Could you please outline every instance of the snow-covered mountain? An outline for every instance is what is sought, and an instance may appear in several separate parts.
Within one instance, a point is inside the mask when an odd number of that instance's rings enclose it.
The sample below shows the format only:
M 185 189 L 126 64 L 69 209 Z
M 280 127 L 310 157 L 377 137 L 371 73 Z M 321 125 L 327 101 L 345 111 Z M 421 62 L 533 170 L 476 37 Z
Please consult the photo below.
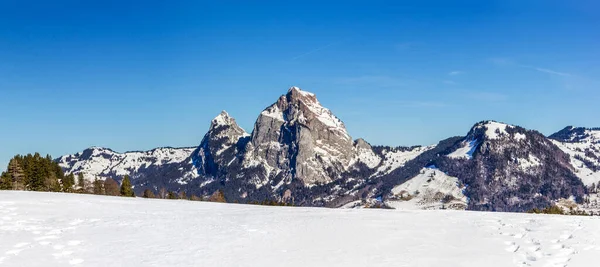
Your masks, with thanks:
M 69 173 L 77 174 L 82 173 L 85 179 L 89 180 L 111 178 L 121 177 L 125 175 L 135 175 L 149 169 L 180 163 L 188 159 L 192 152 L 195 148 L 191 147 L 185 148 L 174 148 L 168 147 L 158 148 L 147 151 L 138 151 L 119 153 L 107 148 L 97 147 L 91 147 L 81 152 L 71 155 L 66 155 L 57 159 L 59 165 Z
M 212 120 L 208 130 L 196 148 L 158 148 L 150 151 L 118 153 L 106 148 L 93 147 L 77 154 L 60 157 L 57 162 L 69 173 L 83 173 L 87 179 L 112 177 L 118 180 L 125 174 L 130 175 L 136 191 L 140 192 L 147 188 L 157 190 L 162 187 L 171 190 L 206 196 L 218 190 L 223 191 L 228 201 L 250 202 L 268 200 L 291 202 L 298 205 L 340 207 L 348 203 L 366 200 L 388 201 L 401 201 L 408 197 L 398 193 L 405 190 L 418 208 L 463 207 L 480 210 L 523 211 L 535 207 L 545 207 L 562 198 L 573 198 L 580 202 L 587 192 L 585 186 L 600 182 L 600 130 L 569 127 L 547 138 L 538 132 L 494 121 L 485 121 L 475 124 L 465 136 L 448 138 L 435 145 L 406 147 L 373 146 L 361 138 L 353 140 L 342 121 L 319 102 L 315 94 L 292 87 L 260 113 L 250 134 L 237 124 L 234 118 L 224 111 Z M 420 196 L 414 195 L 414 187 L 427 188 Z M 440 195 L 454 202 L 440 202 Z
M 461 182 L 466 185 L 465 195 L 469 197 L 469 209 L 511 211 L 525 211 L 538 206 L 550 205 L 556 199 L 574 197 L 581 201 L 585 193 L 585 187 L 579 178 L 573 173 L 568 154 L 565 153 L 551 141 L 539 132 L 525 129 L 520 127 L 492 121 L 484 121 L 476 124 L 462 140 L 451 150 L 449 154 L 436 160 L 436 165 L 443 171 L 452 176 L 458 177 Z
M 549 136 L 558 147 L 566 153 L 570 155 L 570 162 L 575 170 L 575 174 L 579 177 L 586 186 L 598 185 L 600 181 L 600 128 L 589 129 L 585 128 L 569 126 L 558 132 Z

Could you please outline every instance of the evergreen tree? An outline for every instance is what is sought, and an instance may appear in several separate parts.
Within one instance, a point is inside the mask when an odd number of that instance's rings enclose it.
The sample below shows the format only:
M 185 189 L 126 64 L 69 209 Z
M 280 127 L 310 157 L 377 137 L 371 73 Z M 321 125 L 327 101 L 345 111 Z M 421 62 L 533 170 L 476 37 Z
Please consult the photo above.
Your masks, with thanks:
M 67 175 L 62 179 L 62 183 L 63 191 L 66 192 L 73 192 L 73 187 L 75 182 L 75 178 L 74 174 L 70 173 L 72 174 Z
M 96 177 L 93 183 L 93 194 L 99 195 L 103 195 L 104 193 L 103 182 L 101 181 Z
M 10 190 L 12 189 L 12 185 L 11 176 L 6 172 L 2 172 L 1 176 L 0 177 L 0 190 Z
M 121 191 L 120 189 L 121 196 L 131 197 L 135 197 L 134 191 L 133 191 L 130 180 L 129 175 L 125 175 L 121 185 Z
M 143 193 L 143 197 L 146 198 L 155 198 L 155 196 L 152 190 L 148 189 L 145 189 Z
M 168 192 L 168 197 L 166 198 L 171 199 L 178 199 L 177 194 L 175 192 L 169 191 Z
M 26 177 L 23 169 L 20 162 L 20 156 L 17 155 L 15 158 L 11 159 L 8 165 L 8 169 L 7 172 L 8 174 L 7 179 L 10 180 L 12 190 L 25 190 Z
M 118 183 L 114 180 L 110 178 L 106 178 L 106 179 L 104 182 L 104 190 L 106 195 L 114 196 L 118 196 L 120 195 L 120 191 Z

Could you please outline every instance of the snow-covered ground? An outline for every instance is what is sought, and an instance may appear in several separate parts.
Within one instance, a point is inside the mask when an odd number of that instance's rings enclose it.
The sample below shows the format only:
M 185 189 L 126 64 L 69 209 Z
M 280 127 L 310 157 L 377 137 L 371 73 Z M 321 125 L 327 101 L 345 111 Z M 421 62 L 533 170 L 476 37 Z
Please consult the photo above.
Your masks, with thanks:
M 1 191 L 0 196 L 0 266 L 299 266 L 550 266 L 597 266 L 600 249 L 600 217 L 587 217 L 453 211 L 423 211 L 323 209 L 316 208 L 271 207 L 168 200 L 134 199 L 87 195 Z

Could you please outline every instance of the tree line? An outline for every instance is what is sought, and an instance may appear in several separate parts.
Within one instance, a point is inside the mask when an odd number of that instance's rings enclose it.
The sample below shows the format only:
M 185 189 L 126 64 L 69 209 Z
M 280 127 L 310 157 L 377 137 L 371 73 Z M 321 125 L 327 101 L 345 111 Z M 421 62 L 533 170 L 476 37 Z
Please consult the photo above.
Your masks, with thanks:
M 0 176 L 0 190 L 42 191 L 49 192 L 84 193 L 104 195 L 135 197 L 129 176 L 125 174 L 120 185 L 115 179 L 108 178 L 103 181 L 96 179 L 92 182 L 86 180 L 81 172 L 77 176 L 77 180 L 73 173 L 65 175 L 61 167 L 54 161 L 50 155 L 43 157 L 38 153 L 33 154 L 19 155 L 12 158 L 9 162 L 6 170 Z
M 124 175 L 119 184 L 115 179 L 109 178 L 102 180 L 97 177 L 93 180 L 86 179 L 81 172 L 76 175 L 72 173 L 66 174 L 56 161 L 49 155 L 43 157 L 38 153 L 35 154 L 17 155 L 10 160 L 6 169 L 0 176 L 0 190 L 40 191 L 47 192 L 58 192 L 103 195 L 113 196 L 136 197 L 129 175 Z M 144 190 L 141 197 L 146 198 L 171 199 L 179 199 L 197 201 L 228 202 L 222 189 L 216 190 L 213 194 L 201 197 L 194 195 L 187 195 L 185 191 L 173 192 L 163 187 L 156 191 L 156 192 L 149 188 Z M 289 206 L 294 204 L 279 202 L 271 200 L 265 200 L 261 202 L 256 201 L 248 203 L 258 205 Z

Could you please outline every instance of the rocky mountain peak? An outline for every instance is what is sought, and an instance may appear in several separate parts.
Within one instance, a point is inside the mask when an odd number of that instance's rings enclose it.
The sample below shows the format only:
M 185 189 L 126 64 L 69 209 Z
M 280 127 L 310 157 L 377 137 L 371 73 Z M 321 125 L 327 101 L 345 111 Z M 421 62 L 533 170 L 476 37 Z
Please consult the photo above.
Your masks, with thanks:
M 362 149 L 367 150 L 372 150 L 372 146 L 366 141 L 362 138 L 358 138 L 354 143 L 355 147 L 360 150 Z
M 257 120 L 252 134 L 251 147 L 253 155 L 247 164 L 254 164 L 258 162 L 263 162 L 269 167 L 265 169 L 281 170 L 293 176 L 288 178 L 298 178 L 309 184 L 330 182 L 338 178 L 338 174 L 348 166 L 353 155 L 353 141 L 347 132 L 343 123 L 328 109 L 322 106 L 313 93 L 304 91 L 297 87 L 291 87 L 286 94 L 278 98 L 277 102 L 263 110 Z
M 223 111 L 213 119 L 209 130 L 205 135 L 197 149 L 192 154 L 192 161 L 198 172 L 199 175 L 212 176 L 216 176 L 224 172 L 227 163 L 234 159 L 238 153 L 238 143 L 240 139 L 248 135 L 225 110 Z

